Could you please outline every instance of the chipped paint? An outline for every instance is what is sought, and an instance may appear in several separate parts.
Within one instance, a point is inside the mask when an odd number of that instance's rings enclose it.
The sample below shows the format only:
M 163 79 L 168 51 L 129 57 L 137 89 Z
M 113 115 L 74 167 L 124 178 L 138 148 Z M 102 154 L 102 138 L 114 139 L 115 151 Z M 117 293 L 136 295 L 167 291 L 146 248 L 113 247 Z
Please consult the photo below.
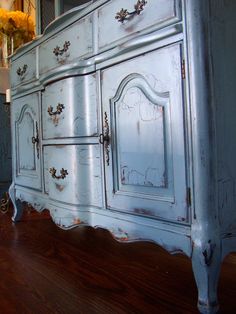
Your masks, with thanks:
M 54 144 L 54 148 L 55 147 L 60 149 L 66 147 L 66 145 L 64 144 Z
M 62 192 L 64 190 L 65 186 L 55 183 L 55 186 L 58 191 Z
M 58 126 L 60 118 L 59 117 L 55 115 L 55 116 L 50 117 L 51 121 L 53 122 L 54 126 Z
M 177 221 L 184 222 L 186 219 L 183 217 L 177 217 Z
M 118 241 L 123 241 L 121 242 L 129 241 L 129 237 L 127 232 L 125 232 L 122 228 L 118 227 L 118 228 L 114 230 L 115 229 L 109 229 L 110 232 L 114 238 Z
M 73 225 L 76 225 L 83 224 L 83 220 L 82 222 L 79 218 L 75 218 L 73 221 Z
M 142 186 L 159 187 L 164 187 L 166 186 L 165 177 L 159 175 L 159 172 L 157 168 L 155 168 L 147 167 L 144 174 L 140 172 L 135 169 L 129 169 L 129 167 L 125 165 L 121 165 L 121 183 L 124 185 L 138 185 Z
M 124 242 L 129 240 L 128 237 L 119 237 L 119 241 L 124 241 Z
M 212 262 L 214 250 L 216 246 L 216 245 L 211 243 L 211 240 L 209 240 L 204 251 L 202 252 L 204 259 L 205 264 L 208 266 L 210 266 Z
M 140 134 L 140 121 L 137 121 L 137 132 L 139 136 Z
M 151 216 L 155 216 L 155 215 L 154 211 L 142 208 L 134 208 L 134 213 L 142 215 Z

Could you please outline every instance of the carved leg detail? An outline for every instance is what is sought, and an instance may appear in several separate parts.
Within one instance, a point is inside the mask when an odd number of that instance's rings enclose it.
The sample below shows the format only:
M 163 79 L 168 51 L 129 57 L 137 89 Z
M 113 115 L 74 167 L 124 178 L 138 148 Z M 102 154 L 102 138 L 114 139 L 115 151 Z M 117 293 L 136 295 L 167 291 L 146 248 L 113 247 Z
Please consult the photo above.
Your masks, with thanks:
M 206 245 L 195 245 L 193 249 L 192 264 L 194 274 L 198 290 L 198 308 L 201 314 L 212 314 L 217 313 L 219 308 L 217 294 L 217 288 L 220 271 L 221 261 L 220 248 L 216 244 L 212 244 L 210 240 Z
M 15 222 L 19 221 L 21 218 L 23 211 L 23 207 L 22 203 L 18 200 L 16 200 L 15 196 L 15 192 L 14 183 L 12 183 L 9 189 L 9 195 L 13 205 L 14 211 L 12 218 L 12 221 Z

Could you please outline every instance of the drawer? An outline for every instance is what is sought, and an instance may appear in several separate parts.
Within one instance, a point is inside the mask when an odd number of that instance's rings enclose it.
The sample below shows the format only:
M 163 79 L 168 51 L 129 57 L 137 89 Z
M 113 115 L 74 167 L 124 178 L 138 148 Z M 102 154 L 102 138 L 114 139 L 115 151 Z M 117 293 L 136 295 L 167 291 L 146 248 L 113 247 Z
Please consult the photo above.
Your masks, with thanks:
M 142 31 L 155 25 L 155 29 L 171 24 L 181 19 L 180 4 L 180 0 L 148 0 L 141 13 L 139 14 L 127 15 L 127 18 L 123 22 L 119 22 L 115 15 L 123 9 L 130 13 L 135 11 L 134 7 L 137 3 L 137 0 L 116 0 L 108 3 L 98 10 L 98 24 L 99 48 L 103 48 L 105 46 L 138 32 Z
M 77 137 L 92 136 L 97 135 L 98 130 L 97 123 L 97 111 L 96 88 L 96 77 L 94 73 L 89 75 L 67 78 L 47 86 L 43 94 L 42 99 L 43 139 L 58 138 Z
M 92 31 L 92 17 L 88 16 L 65 29 L 40 45 L 39 50 L 39 73 L 41 74 L 51 70 L 59 66 L 72 62 L 76 59 L 84 57 L 88 55 L 93 51 L 92 38 L 93 38 Z
M 100 159 L 100 150 L 99 145 L 59 145 L 55 146 L 44 146 L 43 152 L 44 154 L 44 166 L 45 190 L 48 194 L 50 198 L 59 201 L 76 205 L 91 206 L 101 207 L 102 201 Z
M 11 70 L 10 74 L 11 80 L 11 86 L 13 89 L 19 85 L 22 84 L 28 83 L 36 79 L 36 50 L 34 49 L 29 52 L 23 55 L 19 58 L 13 61 L 11 65 Z

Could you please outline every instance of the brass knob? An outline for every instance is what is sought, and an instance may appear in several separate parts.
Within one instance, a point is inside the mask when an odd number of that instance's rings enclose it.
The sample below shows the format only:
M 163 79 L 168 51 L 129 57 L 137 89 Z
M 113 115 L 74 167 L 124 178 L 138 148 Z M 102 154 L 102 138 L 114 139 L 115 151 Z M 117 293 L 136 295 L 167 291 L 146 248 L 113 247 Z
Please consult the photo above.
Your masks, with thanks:
M 20 67 L 18 68 L 16 72 L 18 76 L 22 77 L 26 72 L 28 67 L 27 64 L 24 64 L 22 68 Z
M 39 138 L 38 137 L 34 137 L 33 135 L 32 139 L 32 143 L 34 144 L 38 143 L 37 144 L 39 143 Z
M 54 53 L 56 57 L 61 56 L 66 52 L 68 51 L 70 45 L 70 41 L 65 41 L 64 46 L 63 44 L 63 48 L 61 48 L 58 46 L 57 46 L 53 49 L 53 53 Z
M 132 12 L 128 12 L 128 10 L 123 8 L 118 12 L 117 13 L 115 17 L 118 21 L 122 23 L 129 18 L 134 15 L 140 15 L 140 13 L 144 10 L 144 6 L 148 3 L 147 2 L 146 0 L 138 0 L 136 4 L 134 5 L 134 9 L 136 9 Z
M 56 111 L 53 111 L 53 107 L 51 106 L 48 107 L 48 111 L 47 109 L 49 115 L 51 116 L 59 114 L 61 114 L 64 108 L 65 108 L 64 104 L 58 103 L 57 108 L 56 106 Z
M 60 170 L 60 175 L 58 175 L 60 176 L 56 175 L 57 170 L 53 167 L 49 169 L 49 173 L 51 174 L 52 178 L 59 179 L 65 179 L 68 174 L 68 171 L 63 168 Z
M 103 133 L 101 133 L 99 137 L 99 141 L 103 146 L 104 144 L 104 149 L 106 161 L 106 162 L 109 167 L 110 159 L 110 147 L 109 149 L 110 141 L 110 131 L 108 117 L 107 112 L 105 112 L 104 115 L 104 120 Z

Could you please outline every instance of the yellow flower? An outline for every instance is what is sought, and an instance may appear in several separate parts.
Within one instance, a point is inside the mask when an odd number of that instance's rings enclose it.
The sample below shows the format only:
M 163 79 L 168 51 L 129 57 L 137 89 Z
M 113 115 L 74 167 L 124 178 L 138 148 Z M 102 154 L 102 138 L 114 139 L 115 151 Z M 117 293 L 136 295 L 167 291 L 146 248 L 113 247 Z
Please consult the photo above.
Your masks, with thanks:
M 6 26 L 8 22 L 8 14 L 6 10 L 1 8 L 0 9 L 0 30 L 3 31 L 6 29 Z
M 21 11 L 8 11 L 4 9 L 0 8 L 0 33 L 5 34 L 9 37 L 13 37 L 14 45 L 16 49 L 20 44 L 25 43 L 33 39 L 35 35 L 34 30 L 34 23 L 32 17 L 25 13 Z

